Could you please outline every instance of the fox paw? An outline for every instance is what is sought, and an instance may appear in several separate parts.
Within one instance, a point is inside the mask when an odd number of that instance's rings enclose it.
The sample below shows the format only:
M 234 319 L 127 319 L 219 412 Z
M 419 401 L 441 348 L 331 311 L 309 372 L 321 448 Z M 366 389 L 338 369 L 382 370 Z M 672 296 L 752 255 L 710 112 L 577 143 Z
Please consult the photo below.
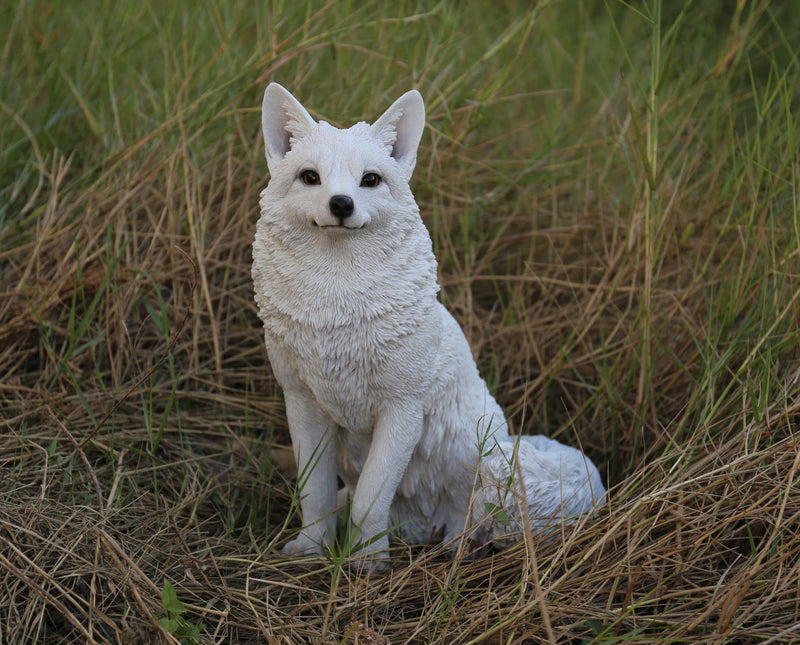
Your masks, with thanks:
M 370 573 L 384 570 L 388 567 L 389 561 L 388 549 L 389 545 L 388 538 L 384 536 L 374 542 L 357 551 L 352 552 L 349 561 L 350 569 L 362 575 Z
M 298 537 L 288 542 L 281 550 L 284 555 L 296 557 L 303 556 L 319 556 L 323 554 L 323 550 L 322 543 L 304 534 L 300 534 Z

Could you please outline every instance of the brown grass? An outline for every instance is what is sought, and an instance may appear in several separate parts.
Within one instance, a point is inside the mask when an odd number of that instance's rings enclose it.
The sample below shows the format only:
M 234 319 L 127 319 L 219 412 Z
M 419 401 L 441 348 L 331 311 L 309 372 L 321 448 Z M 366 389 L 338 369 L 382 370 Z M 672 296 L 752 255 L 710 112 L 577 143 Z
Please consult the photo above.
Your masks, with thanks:
M 209 642 L 366 642 L 380 634 L 389 642 L 498 643 L 624 637 L 627 642 L 787 641 L 797 637 L 800 570 L 800 453 L 792 429 L 800 409 L 797 369 L 792 371 L 757 422 L 746 392 L 709 426 L 681 421 L 687 397 L 703 395 L 691 373 L 698 358 L 699 288 L 672 266 L 661 269 L 673 286 L 659 293 L 658 321 L 682 362 L 657 356 L 659 381 L 653 401 L 637 402 L 635 387 L 605 407 L 594 400 L 601 375 L 587 376 L 602 358 L 612 379 L 619 363 L 634 361 L 639 341 L 632 301 L 639 295 L 634 266 L 621 263 L 628 241 L 602 222 L 526 232 L 514 222 L 456 276 L 443 270 L 446 292 L 481 357 L 491 357 L 497 386 L 510 410 L 562 426 L 567 440 L 578 440 L 612 477 L 611 503 L 595 517 L 544 543 L 534 536 L 510 551 L 451 562 L 436 549 L 397 548 L 393 571 L 366 580 L 321 561 L 306 566 L 280 558 L 274 546 L 289 504 L 286 482 L 271 466 L 275 445 L 288 442 L 279 396 L 269 374 L 249 293 L 248 258 L 259 185 L 255 159 L 227 160 L 230 169 L 212 185 L 197 186 L 191 174 L 176 178 L 177 153 L 127 179 L 74 195 L 59 184 L 59 161 L 46 178 L 50 194 L 31 243 L 2 253 L 7 275 L 16 276 L 2 295 L 2 359 L 5 439 L 0 450 L 0 472 L 6 493 L 0 504 L 0 622 L 3 642 L 151 642 L 170 638 L 158 628 L 162 579 L 172 580 L 194 623 L 204 623 Z M 82 349 L 69 339 L 86 315 L 97 343 Z M 178 217 L 205 220 L 206 235 L 170 230 Z M 509 252 L 519 254 L 520 273 L 503 275 L 494 268 Z M 541 394 L 543 383 L 555 388 L 560 399 Z M 614 445 L 605 429 L 612 422 L 618 428 Z M 159 332 L 159 305 L 170 333 Z
M 786 161 L 764 185 L 747 170 L 731 171 L 747 142 L 731 143 L 730 150 L 709 150 L 683 104 L 664 106 L 662 122 L 675 128 L 656 193 L 627 171 L 625 158 L 652 124 L 636 123 L 612 100 L 581 127 L 596 134 L 553 151 L 539 175 L 524 170 L 539 148 L 513 127 L 516 107 L 493 105 L 510 126 L 506 136 L 492 140 L 473 121 L 481 107 L 445 95 L 432 114 L 414 185 L 440 259 L 443 299 L 461 322 L 491 386 L 519 430 L 546 433 L 587 450 L 611 486 L 609 505 L 549 541 L 531 534 L 503 553 L 480 551 L 451 560 L 439 546 L 395 546 L 392 570 L 363 579 L 333 559 L 300 563 L 280 557 L 279 547 L 300 521 L 293 510 L 282 399 L 269 371 L 251 293 L 249 257 L 264 169 L 260 146 L 251 143 L 258 112 L 247 109 L 217 114 L 232 121 L 229 133 L 199 152 L 190 148 L 197 131 L 167 123 L 112 158 L 90 182 L 81 180 L 80 159 L 54 152 L 40 159 L 38 188 L 21 213 L 28 228 L 0 236 L 0 487 L 0 643 L 127 643 L 178 642 L 161 627 L 163 580 L 173 583 L 190 624 L 203 625 L 203 643 L 365 643 L 793 642 L 800 639 L 800 452 L 795 428 L 800 417 L 800 377 L 796 352 L 800 263 L 790 221 L 769 211 L 798 170 Z M 648 209 L 652 198 L 659 198 L 658 221 Z M 792 159 L 789 148 L 774 157 Z

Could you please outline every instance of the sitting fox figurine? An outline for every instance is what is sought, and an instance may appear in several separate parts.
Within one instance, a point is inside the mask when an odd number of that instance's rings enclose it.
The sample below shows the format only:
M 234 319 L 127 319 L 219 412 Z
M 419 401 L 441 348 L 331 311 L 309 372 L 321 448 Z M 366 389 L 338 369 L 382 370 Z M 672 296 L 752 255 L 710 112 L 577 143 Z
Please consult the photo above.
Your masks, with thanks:
M 395 528 L 406 541 L 422 541 L 441 534 L 447 542 L 463 535 L 482 542 L 508 543 L 526 522 L 535 530 L 588 513 L 604 499 L 605 491 L 597 468 L 582 452 L 542 436 L 510 437 L 504 415 L 479 374 L 463 331 L 438 299 L 437 266 L 430 239 L 409 186 L 425 121 L 423 98 L 415 89 L 404 94 L 372 125 L 360 122 L 345 130 L 315 120 L 285 88 L 271 82 L 263 97 L 262 122 L 270 180 L 260 197 L 261 215 L 254 240 L 252 276 L 270 363 L 284 393 L 288 423 L 297 464 L 304 528 L 282 550 L 287 554 L 321 554 L 336 536 L 336 509 L 351 497 L 351 531 L 372 563 L 386 556 L 388 529 Z M 337 496 L 337 474 L 345 486 Z

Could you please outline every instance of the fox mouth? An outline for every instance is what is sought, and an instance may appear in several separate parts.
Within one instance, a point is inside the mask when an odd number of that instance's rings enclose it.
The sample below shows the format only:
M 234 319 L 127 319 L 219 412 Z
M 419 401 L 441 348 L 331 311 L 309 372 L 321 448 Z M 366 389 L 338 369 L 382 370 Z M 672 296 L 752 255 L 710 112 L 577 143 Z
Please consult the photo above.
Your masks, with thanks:
M 360 226 L 348 226 L 342 222 L 335 224 L 319 224 L 312 220 L 312 226 L 318 228 L 323 229 L 334 230 L 353 231 L 363 229 L 365 224 L 361 224 Z

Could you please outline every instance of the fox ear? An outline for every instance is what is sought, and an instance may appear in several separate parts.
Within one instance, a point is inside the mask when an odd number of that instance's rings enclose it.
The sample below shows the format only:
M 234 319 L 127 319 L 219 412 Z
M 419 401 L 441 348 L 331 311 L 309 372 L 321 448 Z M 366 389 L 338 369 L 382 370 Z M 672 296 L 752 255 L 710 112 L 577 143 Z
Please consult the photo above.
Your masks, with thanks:
M 413 171 L 416 161 L 416 154 L 425 124 L 425 111 L 424 104 L 421 94 L 416 90 L 410 90 L 397 99 L 371 127 L 373 134 L 383 142 L 389 149 L 391 155 L 406 172 L 409 179 Z
M 265 144 L 265 150 L 268 167 L 281 160 L 291 148 L 295 141 L 301 137 L 316 125 L 315 121 L 291 93 L 277 83 L 272 82 L 267 87 L 264 94 L 262 105 L 262 128 Z

